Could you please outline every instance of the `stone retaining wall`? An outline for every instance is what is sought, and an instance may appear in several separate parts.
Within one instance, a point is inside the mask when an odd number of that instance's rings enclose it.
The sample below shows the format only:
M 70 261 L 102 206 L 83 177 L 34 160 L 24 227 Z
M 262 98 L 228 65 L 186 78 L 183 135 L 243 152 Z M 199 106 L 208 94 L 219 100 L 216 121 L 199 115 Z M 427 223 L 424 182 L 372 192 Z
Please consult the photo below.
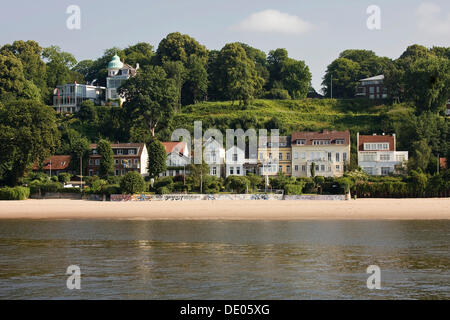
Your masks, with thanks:
M 337 200 L 339 201 L 346 200 L 346 195 L 286 195 L 285 197 L 284 195 L 284 200 L 333 200 Z

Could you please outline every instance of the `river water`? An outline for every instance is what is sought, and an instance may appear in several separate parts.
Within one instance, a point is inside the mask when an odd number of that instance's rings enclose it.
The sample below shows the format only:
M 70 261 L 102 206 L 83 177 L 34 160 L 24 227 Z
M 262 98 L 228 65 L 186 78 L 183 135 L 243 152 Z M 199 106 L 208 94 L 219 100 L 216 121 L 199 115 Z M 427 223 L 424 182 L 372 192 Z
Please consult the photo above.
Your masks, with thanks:
M 237 221 L 139 221 L 117 220 L 2 220 L 0 224 L 0 299 L 296 299 L 450 299 L 450 221 Z M 69 276 L 66 272 L 69 265 L 78 265 L 81 271 L 81 290 L 69 290 L 65 284 Z M 369 276 L 366 272 L 368 265 L 378 265 L 381 271 L 381 289 L 369 290 L 366 283 Z

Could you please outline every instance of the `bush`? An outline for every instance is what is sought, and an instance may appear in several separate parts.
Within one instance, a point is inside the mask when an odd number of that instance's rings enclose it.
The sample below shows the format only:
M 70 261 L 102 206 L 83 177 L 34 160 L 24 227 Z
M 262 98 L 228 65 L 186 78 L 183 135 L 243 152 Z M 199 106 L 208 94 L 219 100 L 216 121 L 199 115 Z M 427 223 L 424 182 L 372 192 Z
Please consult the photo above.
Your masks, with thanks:
M 71 177 L 72 176 L 68 173 L 60 173 L 58 176 L 58 178 L 59 182 L 64 183 L 66 183 L 70 181 Z
M 27 200 L 30 194 L 30 189 L 26 187 L 16 187 L 12 188 L 6 187 L 4 188 L 0 188 L 0 200 Z
M 170 191 L 173 189 L 174 182 L 172 177 L 161 177 L 155 181 L 153 188 L 156 190 L 160 188 L 165 187 Z
M 132 171 L 130 172 L 129 172 L 121 179 L 120 186 L 122 193 L 127 194 L 134 194 L 139 193 L 144 191 L 145 187 L 145 182 L 143 178 L 138 172 Z
M 185 192 L 189 191 L 189 189 L 188 185 L 184 185 L 184 183 L 182 182 L 175 182 L 173 186 L 173 188 L 172 190 L 176 192 Z
M 121 180 L 121 177 L 119 176 L 109 176 L 107 179 L 107 183 L 110 185 L 119 185 Z
M 120 194 L 121 193 L 121 189 L 119 184 L 110 184 L 106 185 L 103 185 L 101 188 L 101 194 L 108 195 L 116 194 Z
M 284 89 L 273 88 L 266 94 L 266 98 L 270 99 L 287 100 L 291 99 L 291 96 L 290 96 L 288 91 Z
M 59 192 L 64 193 L 81 193 L 81 189 L 79 188 L 61 188 L 60 187 Z
M 156 193 L 160 195 L 169 194 L 170 192 L 170 190 L 166 187 L 162 187 L 158 188 Z
M 244 176 L 229 176 L 226 180 L 225 184 L 227 189 L 236 193 L 246 193 L 248 188 L 250 187 L 250 181 Z
M 287 184 L 284 190 L 286 195 L 302 195 L 303 185 L 297 184 Z

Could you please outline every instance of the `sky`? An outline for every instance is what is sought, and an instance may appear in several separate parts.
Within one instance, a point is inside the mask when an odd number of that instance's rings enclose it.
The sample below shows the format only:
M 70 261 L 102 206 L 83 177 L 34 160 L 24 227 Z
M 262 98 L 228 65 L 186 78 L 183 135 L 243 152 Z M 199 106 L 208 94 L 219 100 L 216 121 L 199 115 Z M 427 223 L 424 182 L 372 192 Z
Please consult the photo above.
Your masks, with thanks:
M 266 52 L 278 48 L 287 48 L 290 57 L 306 62 L 312 74 L 312 86 L 319 91 L 326 68 L 344 49 L 372 49 L 377 55 L 398 58 L 407 46 L 415 43 L 427 46 L 450 46 L 450 1 L 444 0 L 421 1 L 417 0 L 269 0 L 167 0 L 163 1 L 147 0 L 41 0 L 37 1 L 23 0 L 2 0 L 2 18 L 0 22 L 0 46 L 18 40 L 34 40 L 44 47 L 56 45 L 73 54 L 77 60 L 95 59 L 101 56 L 104 50 L 113 47 L 125 47 L 140 42 L 148 42 L 156 48 L 161 40 L 172 31 L 190 35 L 209 49 L 220 49 L 228 42 L 243 42 Z M 72 5 L 80 7 L 81 19 L 80 29 L 68 29 L 67 24 L 68 17 L 67 8 Z M 379 29 L 368 29 L 367 20 L 373 21 L 374 10 L 367 14 L 368 7 L 375 5 L 379 8 Z

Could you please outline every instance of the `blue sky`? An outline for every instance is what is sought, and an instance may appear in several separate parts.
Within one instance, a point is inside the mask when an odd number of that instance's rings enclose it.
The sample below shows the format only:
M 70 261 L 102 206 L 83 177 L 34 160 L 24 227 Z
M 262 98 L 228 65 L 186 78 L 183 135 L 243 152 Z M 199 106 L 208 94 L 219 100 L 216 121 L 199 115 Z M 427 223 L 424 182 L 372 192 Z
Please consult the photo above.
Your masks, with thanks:
M 318 91 L 327 66 L 342 50 L 354 48 L 374 50 L 378 55 L 397 58 L 409 44 L 418 43 L 427 46 L 450 46 L 450 2 L 442 0 L 421 1 L 417 0 L 314 0 L 282 0 L 276 1 L 256 0 L 167 0 L 163 1 L 145 0 L 94 0 L 42 0 L 38 1 L 22 0 L 2 0 L 3 15 L 0 21 L 0 45 L 18 40 L 36 40 L 43 46 L 58 45 L 65 51 L 73 53 L 78 60 L 95 59 L 101 55 L 105 49 L 116 46 L 123 47 L 142 41 L 151 43 L 156 48 L 160 40 L 169 33 L 176 31 L 191 35 L 210 49 L 221 49 L 226 43 L 238 41 L 247 43 L 266 52 L 276 48 L 287 48 L 291 57 L 306 61 L 313 75 L 313 85 Z M 81 10 L 81 30 L 69 30 L 66 26 L 66 8 L 70 5 L 78 5 Z M 366 25 L 368 15 L 365 10 L 371 5 L 378 5 L 381 10 L 381 30 L 369 30 Z

